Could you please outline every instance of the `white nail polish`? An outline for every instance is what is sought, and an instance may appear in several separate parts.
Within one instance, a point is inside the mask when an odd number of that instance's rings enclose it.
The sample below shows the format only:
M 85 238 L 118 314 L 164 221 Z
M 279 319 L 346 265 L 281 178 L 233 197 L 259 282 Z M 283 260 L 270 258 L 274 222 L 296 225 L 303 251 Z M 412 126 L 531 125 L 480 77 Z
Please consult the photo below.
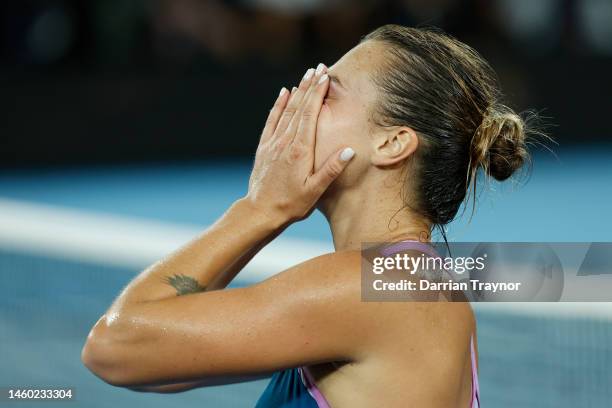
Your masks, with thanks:
M 347 147 L 342 151 L 340 155 L 340 159 L 343 161 L 348 161 L 353 157 L 355 153 L 353 149 L 349 147 Z
M 328 79 L 328 75 L 327 74 L 323 74 L 325 75 L 321 76 L 318 82 L 320 84 L 324 82 Z
M 304 76 L 304 80 L 310 80 L 313 75 L 315 71 L 313 68 L 309 68 L 306 72 Z
M 279 97 L 282 97 L 285 93 L 287 91 L 284 87 L 282 88 L 281 89 L 279 95 Z
M 323 71 L 325 67 L 324 64 L 320 63 L 319 63 L 316 69 L 316 75 L 320 75 Z

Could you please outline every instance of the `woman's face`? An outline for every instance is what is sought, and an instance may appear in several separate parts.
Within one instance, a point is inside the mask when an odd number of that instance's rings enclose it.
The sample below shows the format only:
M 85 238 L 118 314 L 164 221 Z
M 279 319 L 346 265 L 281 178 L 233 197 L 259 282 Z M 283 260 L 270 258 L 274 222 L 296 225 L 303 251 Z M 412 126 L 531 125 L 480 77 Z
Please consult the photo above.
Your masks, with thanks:
M 371 112 L 376 100 L 376 88 L 371 79 L 372 72 L 375 67 L 375 62 L 382 58 L 382 44 L 371 41 L 366 41 L 353 48 L 327 70 L 330 80 L 329 89 L 319 115 L 317 127 L 314 168 L 318 170 L 329 156 L 343 147 L 350 146 L 355 150 L 356 154 L 349 167 L 346 171 L 366 165 L 370 152 L 370 135 L 374 126 L 371 120 Z M 362 163 L 356 167 L 355 163 Z

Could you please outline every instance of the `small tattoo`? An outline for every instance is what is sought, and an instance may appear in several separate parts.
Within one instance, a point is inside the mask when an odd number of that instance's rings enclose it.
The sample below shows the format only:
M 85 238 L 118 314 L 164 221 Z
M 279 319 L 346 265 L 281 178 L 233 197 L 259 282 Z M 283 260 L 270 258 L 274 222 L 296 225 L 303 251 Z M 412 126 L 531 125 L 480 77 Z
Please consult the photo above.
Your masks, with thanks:
M 177 291 L 177 296 L 194 293 L 206 291 L 206 287 L 199 284 L 197 280 L 189 276 L 176 274 L 173 276 L 164 278 L 164 282 L 174 287 Z

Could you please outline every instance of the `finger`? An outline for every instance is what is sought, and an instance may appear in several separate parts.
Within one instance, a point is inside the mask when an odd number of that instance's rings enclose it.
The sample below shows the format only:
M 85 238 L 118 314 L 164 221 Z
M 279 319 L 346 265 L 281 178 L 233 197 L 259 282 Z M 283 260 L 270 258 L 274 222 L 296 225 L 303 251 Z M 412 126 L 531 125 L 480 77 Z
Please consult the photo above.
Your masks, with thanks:
M 294 143 L 299 143 L 307 147 L 314 148 L 315 139 L 319 113 L 320 113 L 322 104 L 329 87 L 329 77 L 322 69 L 322 74 L 316 82 L 303 106 L 303 110 L 299 116 L 300 120 L 295 138 L 294 139 Z
M 293 143 L 297 132 L 304 115 L 305 114 L 309 117 L 315 114 L 309 106 L 309 105 L 313 95 L 317 91 L 321 75 L 326 68 L 323 64 L 319 64 L 312 80 L 310 86 L 306 92 L 298 109 L 290 122 L 286 132 L 286 136 L 285 136 L 289 143 Z M 318 112 L 316 114 L 318 117 Z
M 276 100 L 273 106 L 268 115 L 264 128 L 261 135 L 260 142 L 261 143 L 269 139 L 274 133 L 277 127 L 280 118 L 289 98 L 289 93 L 285 87 L 282 87 Z
M 315 68 L 309 68 L 304 75 L 297 87 L 293 87 L 290 100 L 287 105 L 286 111 L 281 120 L 279 128 L 279 134 L 283 134 L 303 101 L 305 95 L 310 86 L 315 72 Z
M 315 70 L 311 67 L 305 73 L 298 87 L 292 92 L 288 102 L 281 116 L 277 127 L 274 134 L 277 136 L 284 134 L 291 120 L 297 111 L 302 101 L 304 95 L 311 83 Z
M 320 169 L 307 179 L 307 187 L 321 196 L 330 185 L 342 172 L 347 166 L 355 154 L 354 150 L 350 147 L 346 147 L 334 153 L 328 158 Z

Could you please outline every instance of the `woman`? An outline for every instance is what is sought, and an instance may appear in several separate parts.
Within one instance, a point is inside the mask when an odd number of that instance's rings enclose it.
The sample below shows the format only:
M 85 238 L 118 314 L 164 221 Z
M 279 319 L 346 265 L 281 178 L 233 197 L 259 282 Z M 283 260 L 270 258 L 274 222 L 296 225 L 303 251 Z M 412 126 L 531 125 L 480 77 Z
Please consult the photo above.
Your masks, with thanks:
M 468 302 L 361 302 L 361 242 L 409 243 L 430 236 L 433 227 L 448 224 L 455 216 L 480 168 L 498 180 L 508 179 L 526 160 L 524 121 L 501 103 L 501 94 L 492 69 L 474 50 L 454 39 L 437 32 L 387 25 L 376 30 L 329 68 L 309 69 L 293 92 L 282 89 L 268 117 L 258 148 L 247 194 L 231 206 L 217 222 L 181 249 L 144 271 L 127 286 L 90 332 L 81 357 L 88 368 L 110 384 L 146 391 L 174 392 L 201 386 L 241 381 L 275 373 L 258 407 L 479 407 L 474 317 Z M 251 287 L 224 289 L 254 255 L 293 222 L 306 218 L 316 207 L 328 218 L 336 252 L 306 261 Z

